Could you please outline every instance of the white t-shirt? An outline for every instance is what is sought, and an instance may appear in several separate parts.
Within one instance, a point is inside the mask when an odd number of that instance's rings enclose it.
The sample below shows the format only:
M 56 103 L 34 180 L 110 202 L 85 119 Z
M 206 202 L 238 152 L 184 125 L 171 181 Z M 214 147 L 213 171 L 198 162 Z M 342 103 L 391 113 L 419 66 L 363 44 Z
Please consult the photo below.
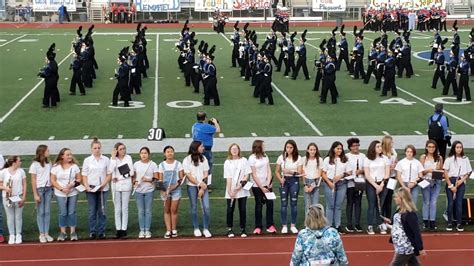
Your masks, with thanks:
M 79 167 L 75 164 L 68 168 L 64 169 L 59 163 L 58 165 L 54 165 L 51 170 L 51 174 L 55 175 L 57 183 L 62 187 L 66 187 L 69 184 L 71 184 L 75 182 L 77 173 L 81 173 Z M 65 193 L 55 188 L 53 193 L 57 196 L 62 197 L 69 197 L 74 196 L 78 194 L 78 192 L 76 189 L 72 189 L 70 193 L 69 194 L 65 194 Z
M 420 161 L 415 158 L 414 158 L 410 160 L 406 158 L 405 158 L 400 161 L 397 164 L 395 168 L 396 171 L 401 173 L 401 177 L 402 181 L 407 183 L 416 181 L 419 175 L 419 173 L 423 173 L 424 169 Z
M 303 169 L 305 174 L 306 174 L 305 178 L 308 179 L 316 179 L 320 177 L 321 177 L 321 170 L 323 166 L 323 159 L 319 157 L 319 162 L 315 159 L 311 159 L 306 162 L 306 157 L 304 156 L 301 161 L 302 161 Z
M 366 155 L 362 153 L 357 154 L 347 153 L 346 154 L 347 159 L 348 157 L 348 162 L 353 170 L 352 177 L 356 177 L 356 171 L 354 170 L 363 170 L 364 168 L 364 164 L 366 159 Z
M 170 164 L 165 161 L 161 162 L 158 166 L 158 172 L 162 174 L 166 171 L 174 171 L 176 167 L 175 179 L 176 178 L 175 180 L 162 180 L 166 182 L 172 181 L 172 183 L 176 184 L 176 183 L 179 178 L 179 172 L 185 169 L 183 168 L 182 163 L 177 160 L 173 160 L 175 161 Z
M 0 170 L 3 169 L 5 162 L 4 158 L 0 153 Z
M 83 165 L 82 171 L 82 175 L 87 177 L 87 182 L 89 186 L 99 186 L 105 180 L 107 175 L 110 171 L 109 172 L 110 160 L 102 154 L 98 160 L 92 155 L 91 155 L 85 159 Z M 108 191 L 109 187 L 109 184 L 106 184 L 102 191 Z
M 323 166 L 322 170 L 326 172 L 327 177 L 331 180 L 333 180 L 335 176 L 337 176 L 341 175 L 345 172 L 353 171 L 350 164 L 346 161 L 345 163 L 341 162 L 340 158 L 335 158 L 334 163 L 335 164 L 330 164 L 329 161 L 330 157 L 326 157 L 323 161 Z
M 209 171 L 209 167 L 207 159 L 203 156 L 203 161 L 198 164 L 197 166 L 192 162 L 191 155 L 189 155 L 183 159 L 183 166 L 185 174 L 187 175 L 191 174 L 197 181 L 198 183 L 202 181 L 204 178 L 204 172 L 208 172 Z M 190 186 L 196 186 L 198 185 L 192 183 L 188 178 L 187 181 L 187 185 Z
M 372 179 L 376 182 L 379 182 L 383 180 L 385 176 L 385 170 L 386 166 L 390 166 L 390 160 L 384 155 L 380 156 L 377 156 L 374 160 L 370 160 L 367 156 L 364 162 L 364 167 L 368 167 L 369 169 L 369 173 L 368 173 Z
M 252 172 L 249 164 L 246 158 L 243 157 L 235 160 L 231 160 L 227 159 L 224 164 L 224 179 L 231 179 L 231 189 L 234 189 L 240 185 L 240 181 L 244 180 L 245 175 L 249 175 Z M 236 198 L 246 197 L 250 196 L 250 191 L 242 189 L 240 189 L 236 195 Z M 227 184 L 226 186 L 225 198 L 229 199 L 231 198 L 227 189 Z
M 45 164 L 44 168 L 39 162 L 35 161 L 34 160 L 29 169 L 29 173 L 31 174 L 35 174 L 36 176 L 36 188 L 47 187 L 53 186 L 52 185 L 50 180 L 51 164 L 52 163 L 45 163 Z
M 152 181 L 154 174 L 158 172 L 158 169 L 157 164 L 150 160 L 148 163 L 144 163 L 140 161 L 135 162 L 133 167 L 135 172 L 136 179 L 138 182 L 136 190 L 136 192 L 141 193 L 148 193 L 154 191 L 155 188 L 153 183 L 147 181 Z M 142 181 L 145 179 L 147 182 Z
M 435 162 L 433 158 L 428 159 L 428 157 L 425 157 L 425 161 L 424 162 L 423 167 L 425 170 L 429 170 L 431 169 L 436 170 L 437 166 L 439 162 Z M 424 179 L 431 180 L 432 178 L 432 173 L 427 173 L 424 177 Z
M 447 158 L 445 162 L 444 161 L 443 169 L 448 171 L 448 177 L 457 177 L 465 175 L 468 173 L 472 172 L 472 168 L 468 157 L 466 156 L 462 157 L 464 158 L 457 157 L 455 160 L 453 156 Z
M 389 161 L 390 165 L 395 164 L 393 163 L 397 161 L 397 154 L 395 150 L 396 149 L 392 149 L 392 155 L 390 157 L 386 156 Z M 394 169 L 390 171 L 389 177 L 395 177 L 396 175 L 396 170 Z
M 302 162 L 301 156 L 298 155 L 298 157 L 296 161 L 291 160 L 282 158 L 284 157 L 281 154 L 278 158 L 276 163 L 281 166 L 281 172 L 289 172 L 294 173 L 292 172 L 297 172 L 299 166 L 302 166 L 303 163 Z
M 122 160 L 121 159 L 117 157 L 114 159 L 110 159 L 110 164 L 108 170 L 108 174 L 112 174 L 112 180 L 113 184 L 115 187 L 115 191 L 131 191 L 132 187 L 132 178 L 131 178 L 134 174 L 133 166 L 133 162 L 131 156 L 127 155 L 126 154 Z M 130 174 L 127 178 L 120 174 L 119 167 L 126 164 L 127 164 L 130 170 Z M 115 178 L 117 181 L 113 181 Z
M 252 175 L 252 179 L 254 184 L 253 187 L 257 187 L 257 185 L 255 181 L 254 182 L 255 178 L 258 178 L 259 183 L 263 186 L 268 185 L 268 181 L 269 183 L 271 181 L 266 179 L 269 175 L 268 171 L 269 161 L 269 160 L 267 156 L 263 156 L 260 158 L 258 158 L 253 154 L 249 156 L 248 162 L 250 166 L 251 167 L 255 167 L 256 171 L 256 176 Z
M 4 182 L 3 183 L 3 186 L 6 186 L 12 179 L 12 191 L 11 195 L 14 196 L 19 196 L 22 194 L 23 190 L 23 179 L 26 179 L 26 175 L 23 169 L 19 168 L 13 174 L 11 173 L 10 172 L 8 168 L 6 168 L 0 171 L 0 181 Z M 2 196 L 6 198 L 6 192 L 4 189 L 2 192 Z

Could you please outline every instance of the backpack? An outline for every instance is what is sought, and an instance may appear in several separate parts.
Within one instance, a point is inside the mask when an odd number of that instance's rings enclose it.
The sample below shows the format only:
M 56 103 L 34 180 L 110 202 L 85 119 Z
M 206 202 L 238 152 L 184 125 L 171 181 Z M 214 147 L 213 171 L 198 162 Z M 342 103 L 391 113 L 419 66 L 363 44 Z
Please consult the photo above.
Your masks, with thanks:
M 438 140 L 443 140 L 444 138 L 444 130 L 440 122 L 441 118 L 442 118 L 442 114 L 439 114 L 438 118 L 435 120 L 433 120 L 433 116 L 431 116 L 428 131 L 428 135 L 429 139 Z

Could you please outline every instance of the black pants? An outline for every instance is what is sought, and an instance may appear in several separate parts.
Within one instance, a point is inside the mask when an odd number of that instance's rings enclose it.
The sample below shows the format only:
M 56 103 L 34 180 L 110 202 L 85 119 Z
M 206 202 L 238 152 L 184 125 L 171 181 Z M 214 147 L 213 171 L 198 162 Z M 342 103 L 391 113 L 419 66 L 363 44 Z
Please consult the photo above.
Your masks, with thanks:
M 438 79 L 440 79 L 442 83 L 443 87 L 444 87 L 446 82 L 445 77 L 444 67 L 443 69 L 441 66 L 437 66 L 436 70 L 435 70 L 432 82 L 432 88 L 436 90 L 437 84 Z
M 76 70 L 74 71 L 73 72 L 73 76 L 71 80 L 70 87 L 70 92 L 75 93 L 76 91 L 76 84 L 77 84 L 81 93 L 81 94 L 85 94 L 85 91 L 81 76 L 81 72 L 80 70 Z
M 279 55 L 278 60 L 276 66 L 276 70 L 277 72 L 281 71 L 281 69 L 283 62 L 285 54 L 285 52 L 281 51 Z
M 268 200 L 266 199 L 264 194 L 259 187 L 252 187 L 252 191 L 255 198 L 255 228 L 259 228 L 261 229 L 263 228 L 262 217 L 262 211 L 264 203 L 266 206 L 266 228 L 268 228 L 273 225 L 274 225 L 273 214 L 273 200 Z
M 403 76 L 403 72 L 405 69 L 405 74 L 407 78 L 411 77 L 412 73 L 413 73 L 413 69 L 411 64 L 412 63 L 405 59 L 401 59 L 399 64 L 397 76 L 400 78 Z
M 368 67 L 364 81 L 365 84 L 368 84 L 371 76 L 372 74 L 373 72 L 374 74 L 376 63 L 374 62 L 375 63 L 370 63 Z
M 286 60 L 284 76 L 288 76 L 290 71 L 291 70 L 294 74 L 295 70 L 294 59 L 294 54 L 293 56 L 289 56 L 287 60 Z
M 137 94 L 141 94 L 141 89 L 140 75 L 136 74 L 135 75 L 131 75 L 130 79 L 130 83 L 129 85 L 131 94 L 135 93 Z
M 92 88 L 93 78 L 92 80 L 93 62 L 90 60 L 86 60 L 88 61 L 85 61 L 82 67 L 82 79 L 84 86 L 88 88 Z
M 200 85 L 199 85 L 202 78 L 201 73 L 198 71 L 194 69 L 193 70 L 191 76 L 192 80 L 193 88 L 194 86 L 194 91 L 195 93 L 199 93 L 199 89 Z
M 452 85 L 453 89 L 453 94 L 457 96 L 458 92 L 458 88 L 456 79 L 456 75 L 455 71 L 448 71 L 448 73 L 446 77 L 446 81 L 443 90 L 443 95 L 448 95 L 450 85 Z
M 238 63 L 239 52 L 239 48 L 238 44 L 235 44 L 234 42 L 234 46 L 232 52 L 231 63 L 232 67 L 236 67 Z
M 386 183 L 385 185 L 386 193 L 385 198 L 381 199 L 381 215 L 385 217 L 392 217 L 393 214 L 392 209 L 393 194 L 393 190 L 387 189 L 386 188 Z
M 391 90 L 392 96 L 396 97 L 397 95 L 397 89 L 395 83 L 395 73 L 391 73 L 393 74 L 385 75 L 385 82 L 384 80 L 382 95 L 387 95 L 387 92 Z
M 434 60 L 434 57 L 437 52 L 438 49 L 436 48 L 432 48 L 430 56 L 430 60 Z
M 121 98 L 124 102 L 124 106 L 127 107 L 129 106 L 130 95 L 127 84 L 122 84 L 122 82 L 117 82 L 117 84 L 113 92 L 113 96 L 112 103 L 114 106 L 117 106 L 118 102 L 118 96 L 120 93 Z
M 240 219 L 240 228 L 241 230 L 245 230 L 246 226 L 246 205 L 247 197 L 241 197 L 243 198 L 234 199 L 233 203 L 231 203 L 232 199 L 227 199 L 227 216 L 226 214 L 227 225 L 228 229 L 233 227 L 233 214 L 234 212 L 235 206 L 238 202 L 239 215 Z
M 241 59 L 241 61 L 240 59 L 241 63 L 240 67 L 241 65 L 240 75 L 241 77 L 245 76 L 246 70 L 247 66 L 248 68 L 248 63 L 249 63 L 248 59 Z
M 347 219 L 347 225 L 351 226 L 354 225 L 360 225 L 361 212 L 361 208 L 362 196 L 363 192 L 355 189 L 356 188 L 352 187 L 347 189 L 346 195 L 347 197 L 346 215 Z M 354 221 L 352 218 L 354 213 Z
M 326 102 L 328 91 L 330 91 L 331 95 L 331 99 L 332 103 L 337 103 L 337 90 L 335 84 L 335 80 L 333 79 L 329 79 L 325 78 L 323 82 L 323 87 L 321 95 L 321 102 L 324 103 Z
M 466 98 L 467 101 L 471 101 L 471 98 L 469 84 L 468 85 L 469 80 L 469 76 L 466 74 L 461 74 L 460 77 L 459 82 L 459 86 L 457 98 L 457 101 L 461 101 L 462 100 L 463 90 L 464 90 Z
M 187 87 L 191 86 L 191 77 L 193 69 L 193 64 L 191 62 L 187 62 L 184 67 L 185 87 L 186 85 Z
M 336 66 L 336 70 L 340 70 L 341 65 L 342 61 L 344 61 L 346 65 L 347 71 L 352 72 L 351 66 L 349 62 L 348 53 L 349 52 L 340 52 L 339 56 L 337 60 Z
M 293 79 L 296 79 L 298 75 L 300 68 L 302 68 L 306 79 L 309 79 L 309 75 L 306 61 L 306 57 L 299 57 L 297 63 L 295 71 L 293 73 Z
M 376 81 L 375 90 L 380 90 L 381 88 L 382 80 L 384 69 L 384 65 L 379 65 L 379 66 L 376 70 Z
M 419 266 L 420 264 L 415 254 L 413 253 L 414 254 L 407 255 L 399 254 L 395 254 L 390 265 L 391 266 L 407 266 L 405 265 L 412 266 Z
M 265 77 L 264 75 L 263 80 L 261 85 L 260 96 L 260 103 L 265 103 L 265 99 L 268 98 L 268 102 L 271 106 L 272 105 L 274 104 L 272 95 L 271 78 L 272 77 Z
M 45 87 L 43 101 L 43 106 L 57 106 L 57 100 L 55 90 L 56 92 L 56 86 L 53 81 L 51 81 L 45 80 Z
M 447 141 L 443 139 L 441 140 L 436 139 L 435 141 L 437 145 L 439 152 L 439 153 L 443 158 L 447 158 L 445 157 L 446 155 L 447 145 Z
M 359 76 L 364 79 L 365 79 L 365 74 L 364 70 L 363 61 L 361 57 L 360 59 L 356 59 L 355 61 L 354 74 L 354 78 L 357 79 L 359 78 Z
M 209 105 L 210 103 L 210 99 L 213 99 L 214 101 L 214 105 L 218 106 L 219 104 L 220 106 L 220 101 L 217 89 L 217 81 L 216 77 L 210 77 L 205 81 L 204 92 L 204 105 Z
M 315 81 L 313 89 L 313 91 L 319 91 L 320 84 L 322 79 L 322 71 L 324 70 L 320 69 L 317 69 Z M 324 84 L 323 85 L 324 87 Z

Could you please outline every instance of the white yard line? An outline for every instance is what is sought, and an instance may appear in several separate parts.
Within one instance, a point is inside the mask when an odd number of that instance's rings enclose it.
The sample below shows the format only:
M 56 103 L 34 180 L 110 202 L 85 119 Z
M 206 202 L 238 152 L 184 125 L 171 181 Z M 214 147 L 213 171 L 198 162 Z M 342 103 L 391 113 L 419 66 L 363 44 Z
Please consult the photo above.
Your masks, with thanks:
M 154 110 L 153 123 L 152 128 L 157 128 L 158 126 L 158 102 L 159 104 L 158 97 L 158 88 L 159 90 L 158 83 L 159 78 L 155 78 L 155 89 L 154 106 Z M 158 77 L 158 73 L 159 61 L 158 63 L 159 57 L 159 38 L 160 34 L 156 34 L 156 43 L 155 70 L 155 77 Z
M 22 103 L 44 82 L 44 80 L 42 78 L 32 89 L 15 104 L 4 116 L 0 118 L 0 124 L 4 122 Z M 65 61 L 67 60 L 72 53 L 69 53 L 66 57 L 59 62 L 58 65 L 59 66 Z
M 23 35 L 22 35 L 18 37 L 4 43 L 0 45 L 0 47 L 2 47 L 17 40 L 22 38 L 28 35 L 29 34 L 25 34 Z

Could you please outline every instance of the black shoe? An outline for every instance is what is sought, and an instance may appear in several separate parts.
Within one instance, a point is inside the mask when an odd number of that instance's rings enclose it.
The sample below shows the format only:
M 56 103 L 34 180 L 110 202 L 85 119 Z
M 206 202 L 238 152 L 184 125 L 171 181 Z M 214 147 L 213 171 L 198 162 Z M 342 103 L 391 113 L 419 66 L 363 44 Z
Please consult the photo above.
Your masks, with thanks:
M 352 225 L 349 225 L 345 227 L 345 230 L 350 233 L 354 232 L 354 229 Z
M 447 231 L 453 231 L 453 225 L 452 224 L 448 224 L 446 228 Z
M 81 93 L 80 96 L 85 96 L 87 94 L 85 93 Z
M 116 234 L 114 238 L 115 239 L 120 239 L 122 235 L 122 230 L 116 230 Z
M 49 108 L 49 105 L 43 105 L 42 108 Z
M 438 229 L 436 225 L 436 222 L 434 221 L 429 221 L 429 226 L 430 230 L 435 231 Z
M 355 231 L 359 233 L 362 232 L 363 232 L 363 230 L 361 226 L 360 225 L 356 225 L 355 227 Z
M 76 93 L 74 92 L 70 92 L 69 95 L 76 95 Z
M 235 235 L 232 229 L 228 229 L 227 233 L 227 237 L 229 238 L 233 238 Z
M 104 233 L 100 233 L 98 237 L 98 238 L 102 240 L 105 239 L 106 239 L 106 237 Z
M 463 232 L 464 230 L 464 228 L 462 224 L 459 224 L 456 226 L 456 230 L 459 232 Z
M 341 235 L 345 234 L 345 233 L 342 228 L 341 226 L 340 226 L 336 228 L 339 234 Z
M 325 104 L 327 102 L 325 101 L 320 101 L 320 104 Z
M 96 239 L 97 235 L 95 233 L 91 233 L 89 236 L 89 239 L 92 240 Z
M 423 220 L 423 225 L 422 229 L 425 230 L 425 231 L 430 229 L 429 223 L 428 220 Z
M 125 239 L 123 240 L 128 239 L 127 232 L 127 230 L 122 230 L 122 234 L 120 239 Z

